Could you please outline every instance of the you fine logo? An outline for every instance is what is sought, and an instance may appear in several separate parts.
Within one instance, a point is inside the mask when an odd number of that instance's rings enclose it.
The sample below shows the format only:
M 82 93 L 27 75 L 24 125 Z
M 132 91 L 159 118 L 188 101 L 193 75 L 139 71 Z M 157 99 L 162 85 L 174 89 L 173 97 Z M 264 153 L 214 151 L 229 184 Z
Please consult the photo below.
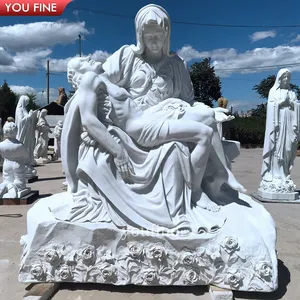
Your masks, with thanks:
M 0 0 L 0 16 L 57 16 L 61 15 L 64 11 L 68 3 L 69 3 L 73 0 Z

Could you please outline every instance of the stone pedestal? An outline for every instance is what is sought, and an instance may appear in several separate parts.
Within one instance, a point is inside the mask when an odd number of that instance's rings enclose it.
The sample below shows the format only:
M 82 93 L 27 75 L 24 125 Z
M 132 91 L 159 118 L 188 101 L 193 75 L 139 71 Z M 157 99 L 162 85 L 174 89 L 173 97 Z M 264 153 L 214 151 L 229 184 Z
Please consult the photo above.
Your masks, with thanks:
M 235 203 L 222 207 L 221 213 L 229 217 L 222 228 L 214 234 L 196 234 L 192 233 L 186 236 L 170 234 L 157 234 L 149 231 L 117 229 L 112 223 L 76 223 L 64 222 L 56 220 L 51 212 L 55 207 L 68 206 L 72 200 L 71 195 L 67 193 L 61 193 L 40 200 L 29 211 L 27 217 L 27 226 L 28 234 L 20 239 L 23 249 L 19 278 L 20 282 L 68 282 L 105 283 L 117 285 L 213 285 L 223 288 L 233 290 L 270 292 L 277 288 L 277 259 L 275 249 L 276 234 L 273 220 L 263 206 L 253 201 L 250 197 L 241 194 L 240 199 L 245 205 L 239 205 Z
M 299 194 L 298 192 L 288 193 L 272 193 L 258 190 L 257 194 L 262 198 L 270 201 L 274 200 L 275 201 L 284 201 L 282 202 L 288 201 L 292 201 L 299 200 Z

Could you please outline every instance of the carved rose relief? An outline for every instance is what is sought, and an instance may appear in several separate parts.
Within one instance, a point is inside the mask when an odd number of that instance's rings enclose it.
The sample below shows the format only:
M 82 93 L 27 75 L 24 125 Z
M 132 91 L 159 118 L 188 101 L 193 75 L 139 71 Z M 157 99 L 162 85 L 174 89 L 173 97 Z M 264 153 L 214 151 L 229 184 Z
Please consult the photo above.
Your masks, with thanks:
M 270 262 L 260 258 L 259 251 L 255 256 L 256 261 L 252 261 L 248 265 L 241 249 L 239 242 L 235 237 L 225 236 L 220 243 L 220 246 L 212 245 L 208 243 L 204 246 L 197 248 L 193 251 L 187 248 L 177 251 L 168 244 L 160 242 L 156 243 L 131 241 L 119 245 L 113 252 L 103 246 L 97 249 L 94 245 L 83 245 L 77 250 L 70 246 L 53 247 L 39 251 L 39 262 L 28 266 L 33 280 L 40 281 L 98 282 L 103 283 L 149 285 L 184 285 L 211 284 L 220 285 L 225 288 L 238 290 L 243 289 L 259 290 L 260 286 L 264 285 L 264 289 L 271 289 L 271 284 L 273 271 Z

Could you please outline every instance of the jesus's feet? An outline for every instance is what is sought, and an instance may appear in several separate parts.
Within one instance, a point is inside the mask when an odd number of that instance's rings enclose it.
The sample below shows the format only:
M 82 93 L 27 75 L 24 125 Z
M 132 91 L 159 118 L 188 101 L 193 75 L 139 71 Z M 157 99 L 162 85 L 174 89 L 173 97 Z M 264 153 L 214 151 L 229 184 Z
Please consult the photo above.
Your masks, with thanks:
M 209 210 L 207 211 L 218 212 L 220 210 L 220 206 L 219 206 L 211 200 L 210 199 L 202 190 L 201 194 L 200 199 L 197 203 L 197 205 L 204 209 Z

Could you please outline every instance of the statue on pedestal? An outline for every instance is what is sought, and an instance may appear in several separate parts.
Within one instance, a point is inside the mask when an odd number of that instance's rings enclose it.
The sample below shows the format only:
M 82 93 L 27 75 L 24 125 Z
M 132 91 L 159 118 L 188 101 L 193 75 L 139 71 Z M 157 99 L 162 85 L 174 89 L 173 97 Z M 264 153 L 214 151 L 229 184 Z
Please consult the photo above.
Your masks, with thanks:
M 50 125 L 48 123 L 46 119 L 47 111 L 46 109 L 42 109 L 39 115 L 38 120 L 36 127 L 37 133 L 36 145 L 34 151 L 34 158 L 36 159 L 40 159 L 40 158 L 45 160 L 48 161 L 48 151 L 49 133 L 53 133 L 50 129 Z
M 166 11 L 160 6 L 151 4 L 142 8 L 135 18 L 137 45 L 127 45 L 120 48 L 102 64 L 87 57 L 76 57 L 68 62 L 68 78 L 76 91 L 65 107 L 65 116 L 61 139 L 62 163 L 68 185 L 68 191 L 40 200 L 28 213 L 28 234 L 21 239 L 24 247 L 19 278 L 22 282 L 60 281 L 147 285 L 205 285 L 212 284 L 229 289 L 271 291 L 277 288 L 277 259 L 275 249 L 276 233 L 273 220 L 265 208 L 244 194 L 245 189 L 237 180 L 227 165 L 221 140 L 217 128 L 217 123 L 227 119 L 228 110 L 221 108 L 213 109 L 201 103 L 194 103 L 193 87 L 186 63 L 177 54 L 170 54 L 170 19 Z M 40 238 L 47 231 L 47 237 Z
M 57 98 L 56 103 L 60 105 L 65 106 L 66 102 L 67 104 L 68 98 L 66 94 L 65 89 L 63 87 L 59 87 L 58 89 L 59 95 L 58 100 Z
M 16 139 L 17 133 L 17 127 L 15 123 L 11 122 L 6 122 L 3 128 L 4 137 L 5 139 L 0 144 L 0 156 L 4 157 L 3 170 L 3 181 L 0 185 L 0 198 L 20 198 L 31 192 L 31 189 L 26 187 L 26 168 L 25 163 L 28 159 L 29 155 L 27 148 L 21 142 Z
M 33 155 L 35 143 L 35 131 L 38 111 L 32 111 L 31 109 L 28 113 L 27 106 L 29 102 L 29 96 L 22 95 L 19 99 L 16 109 L 15 116 L 15 122 L 17 126 L 18 130 L 16 139 L 22 142 L 27 149 L 29 153 L 28 158 L 26 162 L 26 175 L 28 179 L 35 177 L 37 172 L 33 166 L 36 164 Z
M 292 90 L 290 85 L 291 73 L 288 69 L 281 69 L 278 73 L 274 85 L 269 92 L 267 111 L 266 127 L 264 145 L 262 170 L 261 174 L 262 178 L 258 193 L 262 197 L 277 200 L 281 199 L 292 200 L 298 199 L 299 195 L 295 190 L 296 186 L 291 178 L 291 172 L 297 152 L 297 147 L 299 138 L 300 120 L 300 104 L 297 100 L 296 94 Z
M 54 129 L 54 159 L 57 160 L 61 158 L 61 137 L 63 125 L 63 121 L 59 120 L 57 123 L 56 127 Z

